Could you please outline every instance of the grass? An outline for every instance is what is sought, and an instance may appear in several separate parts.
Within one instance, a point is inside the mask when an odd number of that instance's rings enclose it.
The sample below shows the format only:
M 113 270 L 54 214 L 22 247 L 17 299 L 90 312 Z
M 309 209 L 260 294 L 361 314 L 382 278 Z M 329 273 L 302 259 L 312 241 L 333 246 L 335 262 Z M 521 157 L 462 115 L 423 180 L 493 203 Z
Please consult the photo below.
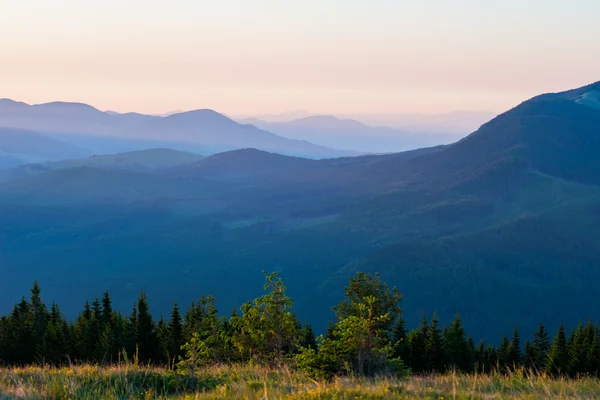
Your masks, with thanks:
M 223 365 L 205 368 L 193 375 L 180 374 L 160 368 L 124 366 L 104 367 L 86 365 L 67 368 L 36 367 L 0 369 L 0 399 L 226 399 L 413 399 L 595 399 L 600 397 L 600 380 L 591 378 L 569 379 L 552 379 L 546 376 L 537 377 L 518 371 L 508 375 L 449 374 L 441 375 L 413 376 L 403 379 L 391 377 L 365 378 L 339 378 L 330 382 L 321 382 L 313 380 L 301 373 L 287 368 L 276 369 L 247 365 L 239 366 Z

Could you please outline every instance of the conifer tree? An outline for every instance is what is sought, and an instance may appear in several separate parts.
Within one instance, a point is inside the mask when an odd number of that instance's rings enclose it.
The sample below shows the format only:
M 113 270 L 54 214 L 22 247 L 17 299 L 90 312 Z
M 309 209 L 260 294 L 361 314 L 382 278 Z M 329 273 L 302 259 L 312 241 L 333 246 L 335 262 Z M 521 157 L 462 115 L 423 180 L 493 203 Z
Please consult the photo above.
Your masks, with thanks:
M 264 288 L 267 293 L 251 302 L 247 302 L 241 307 L 242 315 L 231 319 L 231 323 L 235 326 L 239 333 L 233 339 L 236 349 L 244 356 L 254 358 L 260 361 L 281 365 L 283 360 L 283 353 L 285 348 L 291 349 L 295 347 L 299 340 L 299 333 L 296 329 L 296 320 L 291 312 L 293 301 L 286 293 L 286 287 L 277 273 L 265 273 L 266 281 Z
M 455 370 L 466 371 L 471 368 L 469 365 L 470 353 L 463 325 L 459 315 L 457 313 L 452 323 L 448 328 L 445 335 L 443 349 L 445 357 L 445 365 L 448 370 Z
M 316 351 L 317 347 L 316 337 L 310 323 L 306 321 L 304 326 L 301 331 L 301 335 L 300 346 L 304 348 L 315 349 Z
M 394 347 L 393 358 L 398 358 L 402 359 L 404 363 L 408 366 L 412 365 L 412 356 L 405 322 L 401 315 L 399 316 L 392 330 L 392 342 Z
M 507 350 L 507 366 L 514 369 L 522 365 L 522 361 L 523 357 L 520 342 L 520 336 L 517 328 L 515 328 L 513 334 L 512 339 Z
M 428 330 L 427 331 L 426 345 L 427 361 L 427 369 L 431 371 L 440 372 L 443 370 L 444 366 L 443 341 L 442 332 L 440 328 L 437 313 L 434 313 Z
M 65 362 L 70 352 L 70 346 L 69 331 L 67 322 L 62 315 L 57 304 L 53 303 L 50 311 L 48 323 L 45 334 L 46 352 L 44 359 L 48 362 L 54 365 L 59 365 Z
M 150 313 L 146 294 L 141 291 L 137 303 L 137 322 L 135 332 L 135 341 L 137 346 L 139 359 L 143 362 L 158 361 L 160 357 L 155 329 L 155 324 Z
M 568 371 L 569 361 L 568 347 L 563 324 L 560 324 L 560 326 L 556 336 L 552 343 L 546 365 L 546 372 L 553 375 L 565 374 Z
M 183 337 L 183 328 L 181 314 L 180 315 L 178 304 L 174 303 L 173 307 L 171 312 L 170 319 L 168 326 L 169 334 L 169 340 L 167 344 L 167 348 L 168 356 L 171 360 L 176 361 L 182 353 L 181 347 L 185 344 Z
M 594 333 L 592 341 L 587 351 L 587 358 L 586 368 L 587 372 L 594 376 L 600 376 L 600 330 L 597 325 L 594 329 Z
M 569 342 L 569 346 L 568 350 L 569 356 L 569 361 L 568 372 L 574 376 L 585 373 L 586 369 L 588 345 L 586 337 L 586 332 L 582 324 L 580 324 L 575 332 L 574 331 L 573 337 Z
M 102 307 L 102 314 L 101 318 L 102 322 L 104 325 L 111 324 L 113 319 L 112 302 L 108 291 L 105 291 L 103 295 L 101 309 Z
M 421 323 L 418 329 L 411 331 L 408 337 L 408 342 L 411 349 L 410 366 L 415 372 L 423 372 L 427 370 L 428 366 L 427 342 L 429 335 L 429 323 L 424 312 L 421 319 Z
M 502 339 L 497 351 L 497 364 L 500 370 L 505 371 L 506 367 L 509 366 L 510 358 L 509 350 L 510 344 L 509 340 L 507 335 L 505 334 Z
M 534 335 L 531 347 L 532 358 L 531 363 L 531 367 L 540 372 L 544 370 L 547 362 L 548 355 L 551 345 L 549 337 L 547 332 L 543 323 L 540 323 L 538 330 Z
M 36 356 L 40 361 L 44 362 L 44 356 L 46 352 L 46 345 L 45 341 L 46 337 L 46 332 L 48 313 L 46 305 L 43 302 L 40 295 L 41 291 L 40 287 L 37 281 L 34 281 L 31 291 L 31 296 L 30 300 L 33 323 L 33 339 Z

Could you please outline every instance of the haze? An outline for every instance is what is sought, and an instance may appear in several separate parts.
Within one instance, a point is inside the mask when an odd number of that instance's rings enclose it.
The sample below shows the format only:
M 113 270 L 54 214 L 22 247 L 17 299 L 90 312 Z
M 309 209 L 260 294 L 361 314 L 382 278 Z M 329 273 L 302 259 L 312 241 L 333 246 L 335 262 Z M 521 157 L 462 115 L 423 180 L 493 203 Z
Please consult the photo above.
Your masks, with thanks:
M 105 0 L 101 2 L 31 0 L 16 2 L 3 1 L 0 10 L 0 96 L 33 103 L 57 100 L 86 102 L 102 109 L 155 113 L 208 107 L 228 114 L 274 113 L 297 109 L 336 114 L 405 112 L 434 113 L 462 110 L 483 110 L 500 112 L 535 94 L 575 87 L 597 80 L 600 63 L 598 47 L 600 2 L 593 0 L 563 1 L 517 1 L 489 2 L 473 1 L 358 1 L 354 0 L 254 1 L 177 1 Z

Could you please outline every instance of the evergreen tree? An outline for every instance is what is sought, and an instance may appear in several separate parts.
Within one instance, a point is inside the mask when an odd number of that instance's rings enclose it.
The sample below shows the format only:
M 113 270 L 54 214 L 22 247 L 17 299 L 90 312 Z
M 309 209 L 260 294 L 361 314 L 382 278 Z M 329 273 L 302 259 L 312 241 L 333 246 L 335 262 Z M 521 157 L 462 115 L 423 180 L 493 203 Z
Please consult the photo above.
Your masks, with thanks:
M 549 337 L 547 332 L 544 326 L 541 322 L 538 330 L 534 335 L 531 347 L 532 358 L 530 367 L 537 371 L 543 371 L 546 365 L 549 351 L 551 346 Z
M 442 332 L 440 328 L 437 313 L 434 313 L 428 330 L 427 331 L 426 345 L 427 361 L 427 369 L 433 371 L 439 372 L 443 370 L 444 366 L 443 341 Z
M 37 281 L 35 281 L 31 289 L 31 295 L 30 299 L 32 319 L 33 319 L 33 339 L 36 356 L 40 361 L 44 362 L 44 356 L 46 353 L 46 332 L 48 313 L 47 309 L 41 298 L 41 290 Z
M 568 347 L 569 360 L 568 371 L 571 375 L 575 376 L 586 372 L 587 356 L 587 352 L 589 347 L 589 343 L 587 343 L 586 332 L 582 324 L 580 324 L 574 333 L 572 338 L 569 342 Z
M 286 293 L 286 287 L 277 273 L 266 273 L 266 283 L 264 288 L 267 293 L 252 302 L 248 302 L 241 307 L 242 315 L 231 319 L 231 322 L 238 331 L 233 340 L 234 345 L 242 356 L 253 358 L 262 362 L 282 364 L 285 349 L 294 349 L 300 340 L 299 333 L 296 329 L 296 319 L 290 311 L 294 301 Z
M 457 313 L 452 323 L 448 328 L 445 334 L 443 350 L 445 357 L 445 365 L 448 370 L 468 371 L 471 367 L 470 362 L 470 351 L 465 334 L 464 328 L 460 317 Z
M 137 346 L 139 360 L 146 363 L 152 361 L 156 362 L 160 360 L 160 355 L 155 328 L 155 324 L 150 313 L 146 294 L 141 291 L 137 303 L 137 322 L 135 332 L 135 342 Z
M 564 326 L 561 324 L 555 338 L 552 343 L 546 365 L 546 372 L 553 375 L 565 374 L 568 370 L 569 362 L 569 353 Z
M 183 328 L 181 314 L 180 315 L 178 304 L 174 303 L 173 307 L 171 312 L 170 319 L 168 326 L 169 334 L 169 339 L 167 345 L 167 351 L 169 359 L 174 361 L 178 360 L 182 352 L 181 348 L 185 343 L 183 339 Z
M 310 323 L 306 321 L 304 326 L 301 331 L 301 337 L 300 346 L 304 348 L 315 349 L 316 351 L 317 347 L 316 337 Z
M 600 330 L 597 325 L 594 329 L 594 333 L 591 344 L 587 350 L 587 359 L 586 368 L 587 372 L 594 376 L 600 376 Z
M 101 318 L 103 325 L 107 325 L 112 323 L 113 315 L 112 306 L 112 302 L 108 291 L 105 291 L 103 295 L 101 309 L 102 307 L 102 314 Z
M 408 338 L 406 326 L 405 322 L 401 316 L 397 320 L 395 325 L 392 330 L 392 342 L 394 347 L 393 358 L 398 358 L 402 359 L 405 364 L 409 366 L 412 365 L 412 357 L 411 350 Z
M 514 369 L 521 366 L 523 361 L 523 357 L 520 342 L 520 336 L 517 328 L 515 328 L 512 339 L 508 347 L 507 352 L 507 366 Z
M 536 354 L 533 345 L 528 341 L 526 341 L 524 348 L 524 354 L 523 359 L 524 367 L 528 370 L 535 370 L 536 360 Z
M 510 343 L 507 335 L 504 335 L 499 347 L 497 351 L 497 365 L 500 370 L 505 371 L 506 367 L 510 365 L 510 355 L 509 351 Z
M 65 362 L 70 352 L 70 340 L 69 335 L 70 333 L 67 322 L 62 315 L 57 304 L 53 303 L 51 307 L 48 323 L 45 333 L 46 353 L 44 357 L 48 362 L 55 365 L 59 365 Z
M 366 297 L 373 297 L 378 300 L 374 305 L 373 314 L 380 316 L 388 314 L 389 318 L 379 321 L 377 328 L 389 332 L 401 313 L 400 302 L 403 296 L 396 287 L 390 288 L 381 279 L 378 273 L 374 275 L 358 272 L 356 276 L 351 278 L 349 283 L 345 288 L 345 300 L 333 308 L 335 312 L 338 321 L 342 320 L 350 316 L 356 316 L 361 312 L 359 309 L 361 304 L 365 304 Z
M 429 335 L 429 323 L 424 312 L 421 319 L 421 323 L 418 329 L 411 331 L 408 336 L 408 342 L 411 350 L 410 365 L 411 369 L 415 372 L 425 372 L 428 368 L 428 363 L 427 342 Z

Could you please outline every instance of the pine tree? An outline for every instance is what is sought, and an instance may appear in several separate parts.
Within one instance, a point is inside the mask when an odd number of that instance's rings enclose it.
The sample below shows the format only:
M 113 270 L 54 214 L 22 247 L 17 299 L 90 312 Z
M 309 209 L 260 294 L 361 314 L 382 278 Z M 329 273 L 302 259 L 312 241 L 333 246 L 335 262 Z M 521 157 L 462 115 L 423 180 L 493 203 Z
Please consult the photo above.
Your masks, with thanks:
M 442 332 L 440 328 L 437 313 L 434 313 L 428 330 L 427 331 L 426 345 L 427 361 L 427 369 L 431 371 L 439 372 L 443 370 L 444 363 L 443 344 Z
M 316 351 L 317 347 L 316 337 L 310 324 L 307 320 L 303 328 L 302 327 L 300 346 L 304 348 L 315 349 Z
M 296 328 L 296 320 L 291 312 L 293 301 L 286 293 L 286 288 L 280 277 L 275 273 L 265 273 L 266 281 L 264 288 L 267 293 L 251 302 L 246 302 L 241 308 L 243 314 L 230 320 L 239 333 L 234 336 L 233 342 L 238 352 L 244 357 L 253 358 L 260 362 L 273 363 L 281 365 L 285 349 L 292 349 L 296 347 L 300 338 L 299 333 Z
M 429 326 L 427 318 L 425 314 L 422 314 L 421 323 L 418 329 L 411 331 L 408 336 L 408 341 L 411 352 L 410 361 L 410 367 L 415 372 L 425 372 L 428 366 L 427 347 L 427 339 L 429 335 Z
M 393 358 L 399 358 L 408 366 L 412 366 L 412 357 L 411 350 L 408 338 L 406 326 L 405 322 L 401 316 L 399 316 L 392 330 L 392 342 L 394 347 Z
M 569 340 L 568 349 L 569 359 L 568 372 L 573 376 L 585 373 L 586 369 L 588 344 L 586 338 L 586 333 L 582 324 L 580 324 L 572 336 L 572 340 Z
M 521 366 L 523 357 L 521 349 L 520 340 L 520 336 L 517 328 L 515 328 L 512 339 L 507 350 L 508 355 L 507 360 L 507 366 L 514 369 Z
M 510 360 L 510 356 L 509 351 L 510 343 L 507 335 L 504 335 L 500 345 L 497 351 L 497 363 L 500 370 L 504 371 L 509 364 Z
M 103 325 L 107 325 L 112 323 L 113 315 L 112 306 L 112 302 L 108 291 L 105 291 L 103 295 L 102 304 L 102 314 L 101 318 Z
M 470 358 L 470 352 L 461 319 L 457 313 L 452 323 L 447 330 L 444 339 L 444 345 L 443 349 L 445 357 L 445 363 L 446 369 L 451 370 L 468 371 L 471 367 L 469 360 Z
M 561 324 L 555 338 L 552 343 L 546 365 L 546 372 L 553 375 L 565 374 L 568 370 L 569 362 L 569 358 L 567 342 L 565 334 L 564 326 Z
M 143 362 L 158 361 L 160 357 L 158 349 L 158 345 L 155 328 L 155 324 L 150 313 L 146 294 L 141 291 L 137 303 L 137 322 L 135 332 L 135 340 L 137 347 L 139 360 Z
M 180 315 L 178 304 L 174 303 L 173 307 L 171 312 L 170 319 L 168 326 L 169 332 L 169 341 L 167 344 L 168 357 L 173 361 L 177 361 L 182 353 L 181 347 L 184 345 L 183 334 L 183 328 L 181 314 Z
M 600 377 L 600 330 L 597 325 L 594 329 L 594 333 L 592 341 L 587 351 L 587 355 L 586 370 L 593 376 Z
M 44 359 L 53 364 L 58 365 L 66 361 L 70 351 L 69 344 L 70 341 L 68 325 L 61 313 L 57 304 L 53 303 L 51 307 L 47 328 L 45 333 L 46 353 Z
M 41 290 L 37 281 L 35 281 L 31 289 L 31 299 L 30 297 L 31 310 L 33 321 L 33 338 L 36 356 L 40 361 L 44 362 L 44 356 L 46 353 L 46 332 L 48 313 L 47 309 L 40 296 Z
M 532 347 L 531 351 L 532 353 L 531 368 L 537 371 L 543 371 L 546 365 L 549 351 L 551 346 L 549 336 L 544 326 L 541 322 L 538 330 L 534 335 L 532 343 Z

